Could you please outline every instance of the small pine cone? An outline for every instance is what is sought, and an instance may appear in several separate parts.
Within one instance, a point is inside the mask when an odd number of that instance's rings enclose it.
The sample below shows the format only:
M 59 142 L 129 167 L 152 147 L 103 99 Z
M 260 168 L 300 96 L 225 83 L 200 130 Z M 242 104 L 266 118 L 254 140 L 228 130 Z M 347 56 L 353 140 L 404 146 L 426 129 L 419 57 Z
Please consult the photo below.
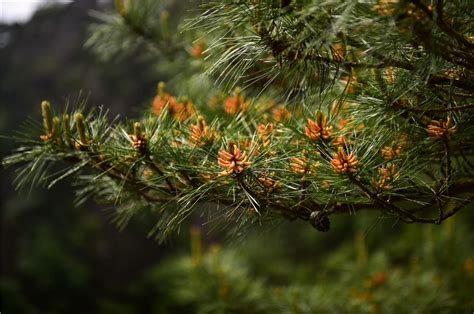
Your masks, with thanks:
M 288 111 L 285 107 L 281 106 L 278 107 L 273 109 L 272 110 L 272 114 L 274 119 L 278 122 L 282 122 L 290 120 L 292 116 L 291 112 Z
M 143 134 L 131 134 L 129 135 L 133 142 L 132 145 L 138 152 L 142 153 L 146 151 L 147 147 L 147 141 L 144 137 Z
M 307 125 L 305 128 L 306 135 L 313 141 L 318 141 L 319 139 L 328 140 L 332 135 L 332 126 L 327 126 L 328 119 L 319 111 L 316 118 L 316 122 L 308 118 L 307 121 Z
M 231 143 L 227 151 L 222 149 L 218 152 L 218 164 L 222 167 L 226 169 L 219 173 L 219 176 L 229 175 L 233 173 L 237 174 L 242 172 L 248 168 L 253 162 L 248 161 L 248 157 L 245 151 L 241 151 L 235 144 Z
M 139 122 L 135 122 L 133 126 L 134 130 L 134 134 L 129 135 L 133 142 L 132 145 L 136 150 L 142 154 L 146 151 L 147 147 L 147 141 L 145 138 L 143 133 L 141 133 L 141 126 Z
M 349 156 L 346 154 L 345 150 L 340 147 L 338 151 L 338 153 L 334 153 L 331 162 L 333 169 L 336 173 L 353 173 L 357 172 L 357 169 L 359 162 L 353 152 L 350 153 Z
M 446 137 L 447 137 L 457 131 L 457 126 L 451 126 L 451 121 L 452 123 L 451 117 L 448 117 L 447 122 L 445 122 L 441 119 L 442 120 L 431 120 L 430 124 L 428 124 L 427 129 L 428 134 L 431 138 L 436 139 L 440 139 Z
M 133 146 L 136 150 L 141 151 L 145 151 L 147 146 L 147 142 L 146 139 L 142 138 L 133 138 Z
M 325 212 L 319 211 L 315 211 L 311 213 L 310 217 L 310 221 L 311 225 L 319 231 L 322 232 L 326 232 L 330 230 L 330 221 L 327 213 Z

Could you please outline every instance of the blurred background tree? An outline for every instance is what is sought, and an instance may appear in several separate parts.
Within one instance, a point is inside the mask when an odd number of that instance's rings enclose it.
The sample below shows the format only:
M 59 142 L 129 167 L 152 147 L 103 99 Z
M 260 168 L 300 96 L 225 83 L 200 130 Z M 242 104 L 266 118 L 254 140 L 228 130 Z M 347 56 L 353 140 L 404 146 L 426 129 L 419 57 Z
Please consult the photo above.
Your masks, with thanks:
M 158 245 L 154 240 L 146 239 L 146 233 L 154 223 L 146 214 L 137 216 L 120 232 L 110 225 L 114 209 L 108 210 L 88 202 L 78 207 L 67 208 L 74 196 L 67 183 L 52 190 L 31 190 L 28 200 L 12 191 L 13 174 L 2 170 L 2 311 L 29 313 L 177 313 L 271 313 L 354 312 L 381 313 L 414 311 L 455 313 L 473 311 L 474 266 L 472 224 L 472 205 L 441 226 L 405 226 L 381 219 L 378 213 L 357 214 L 357 218 L 334 215 L 333 228 L 329 234 L 315 233 L 313 229 L 291 224 L 279 229 L 268 225 L 268 231 L 245 229 L 246 237 L 226 239 L 210 226 L 189 228 L 190 224 L 201 226 L 204 221 L 198 214 L 182 226 L 183 233 L 172 238 L 171 244 Z M 162 25 L 142 29 L 132 23 L 118 25 L 117 16 L 94 14 L 94 20 L 89 15 L 89 10 L 99 8 L 95 1 L 77 1 L 67 6 L 40 11 L 26 25 L 2 25 L 2 34 L 8 34 L 9 41 L 0 51 L 2 86 L 2 156 L 8 155 L 14 146 L 11 136 L 26 116 L 39 117 L 38 100 L 49 98 L 54 103 L 79 104 L 88 94 L 88 104 L 106 104 L 113 114 L 122 113 L 132 118 L 139 118 L 150 106 L 157 80 L 167 81 L 170 89 L 191 97 L 194 102 L 208 102 L 207 94 L 212 88 L 208 80 L 196 72 L 206 67 L 201 56 L 207 45 L 192 38 L 185 40 L 175 32 L 178 23 L 197 3 L 164 1 L 158 9 L 162 11 L 158 24 L 168 19 L 170 32 Z M 81 45 L 87 43 L 101 58 L 101 62 Z M 156 48 L 149 44 L 150 38 L 165 44 Z M 96 23 L 91 38 L 86 29 L 92 22 Z M 123 46 L 109 45 L 118 38 L 123 38 Z M 99 9 L 111 10 L 110 3 Z M 216 98 L 222 97 L 215 89 Z
M 141 277 L 141 272 L 165 255 L 166 249 L 157 245 L 155 241 L 148 239 L 142 225 L 137 228 L 132 226 L 120 233 L 111 223 L 110 210 L 89 203 L 75 208 L 71 201 L 75 196 L 69 187 L 62 186 L 55 190 L 34 190 L 20 194 L 13 192 L 14 171 L 2 169 L 0 206 L 1 210 L 1 278 L 2 313 L 81 313 L 98 310 L 100 303 L 109 299 L 124 300 L 126 294 L 121 287 Z M 78 1 L 68 4 L 47 7 L 35 13 L 32 19 L 24 24 L 4 24 L 0 26 L 1 37 L 6 39 L 0 51 L 0 112 L 1 155 L 6 156 L 14 146 L 11 138 L 28 116 L 32 117 L 39 114 L 37 100 L 47 97 L 58 103 L 68 100 L 72 103 L 87 96 L 90 102 L 108 104 L 113 114 L 137 115 L 141 104 L 154 89 L 156 77 L 147 65 L 131 56 L 126 61 L 127 66 L 113 62 L 100 62 L 83 47 L 87 37 L 87 28 L 93 20 L 89 14 L 91 10 L 112 8 L 111 3 L 100 6 L 96 1 Z M 129 74 L 131 68 L 135 73 L 132 78 Z

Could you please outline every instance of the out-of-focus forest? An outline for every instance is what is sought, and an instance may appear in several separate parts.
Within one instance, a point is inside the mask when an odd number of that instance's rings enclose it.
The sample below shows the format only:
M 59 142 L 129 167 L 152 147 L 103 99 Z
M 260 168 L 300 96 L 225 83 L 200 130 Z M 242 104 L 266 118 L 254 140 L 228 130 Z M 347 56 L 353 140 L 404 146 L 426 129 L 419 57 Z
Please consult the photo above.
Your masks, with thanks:
M 131 226 L 120 233 L 111 222 L 109 210 L 89 203 L 80 207 L 73 207 L 74 194 L 66 184 L 53 190 L 42 189 L 16 193 L 13 188 L 14 170 L 8 169 L 1 174 L 1 250 L 2 254 L 1 279 L 2 313 L 76 313 L 93 312 L 126 297 L 126 287 L 140 279 L 146 269 L 152 266 L 163 256 L 166 249 L 146 237 L 146 228 Z M 154 90 L 156 79 L 146 65 L 132 57 L 122 63 L 101 63 L 83 47 L 87 34 L 87 26 L 91 23 L 90 10 L 99 9 L 96 1 L 82 0 L 66 5 L 52 6 L 38 11 L 30 21 L 24 24 L 0 25 L 0 33 L 3 40 L 0 52 L 0 134 L 6 137 L 1 139 L 1 156 L 9 154 L 15 145 L 11 138 L 28 118 L 36 118 L 39 113 L 38 103 L 43 99 L 49 99 L 56 104 L 75 103 L 88 97 L 88 104 L 105 104 L 113 116 L 119 114 L 136 115 L 141 105 Z M 111 5 L 103 5 L 100 9 L 110 9 Z
M 357 221 L 347 217 L 335 217 L 330 233 L 318 233 L 306 224 L 295 222 L 247 230 L 248 234 L 226 238 L 210 226 L 199 227 L 204 221 L 196 216 L 190 225 L 184 225 L 180 233 L 162 245 L 146 236 L 153 222 L 147 219 L 135 219 L 122 231 L 112 224 L 111 208 L 90 203 L 74 206 L 74 195 L 67 181 L 51 190 L 45 188 L 28 191 L 13 191 L 14 169 L 1 169 L 1 269 L 0 288 L 2 313 L 404 313 L 472 313 L 474 305 L 474 208 L 468 208 L 441 225 L 401 225 L 379 219 L 376 214 L 364 213 Z M 77 103 L 86 98 L 89 106 L 104 104 L 111 116 L 134 117 L 150 106 L 158 81 L 171 79 L 159 76 L 138 56 L 133 55 L 119 61 L 101 61 L 83 46 L 87 38 L 87 28 L 93 20 L 89 11 L 111 9 L 113 5 L 92 0 L 79 0 L 70 4 L 51 7 L 39 11 L 26 24 L 0 25 L 0 113 L 1 157 L 8 155 L 15 146 L 12 138 L 28 117 L 38 120 L 41 100 L 48 99 L 58 106 Z

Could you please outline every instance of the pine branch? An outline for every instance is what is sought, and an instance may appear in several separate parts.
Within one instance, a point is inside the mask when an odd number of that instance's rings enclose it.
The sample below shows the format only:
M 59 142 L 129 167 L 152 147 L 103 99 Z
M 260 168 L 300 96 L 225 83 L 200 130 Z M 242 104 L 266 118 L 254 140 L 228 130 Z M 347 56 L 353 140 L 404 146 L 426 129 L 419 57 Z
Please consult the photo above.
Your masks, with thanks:
M 122 226 L 139 212 L 149 210 L 156 214 L 156 225 L 153 231 L 162 240 L 205 203 L 225 205 L 216 215 L 223 221 L 242 227 L 251 223 L 280 219 L 305 221 L 321 232 L 329 229 L 331 215 L 373 210 L 398 222 L 439 224 L 473 202 L 472 166 L 474 155 L 473 105 L 469 102 L 473 91 L 471 43 L 466 29 L 458 30 L 444 20 L 452 7 L 439 0 L 434 12 L 420 1 L 378 4 L 334 1 L 287 2 L 231 0 L 209 4 L 201 16 L 187 23 L 188 33 L 176 35 L 165 22 L 167 11 L 150 1 L 145 6 L 119 7 L 119 15 L 103 15 L 88 44 L 107 57 L 134 50 L 136 43 L 150 43 L 160 56 L 170 56 L 152 62 L 159 75 L 174 77 L 172 87 L 179 95 L 173 96 L 161 82 L 148 112 L 134 124 L 108 121 L 103 112 L 83 116 L 83 107 L 57 116 L 49 103 L 42 103 L 42 118 L 37 127 L 20 144 L 22 148 L 2 162 L 6 165 L 25 165 L 18 173 L 17 186 L 40 185 L 49 181 L 51 186 L 71 175 L 88 180 L 78 191 L 81 201 L 89 196 L 117 206 L 117 223 Z M 49 173 L 51 166 L 57 162 L 69 165 L 59 173 Z M 228 90 L 238 84 L 245 84 L 245 89 Z M 201 75 L 204 68 L 211 74 L 207 79 Z M 452 14 L 461 19 L 462 3 L 461 8 Z

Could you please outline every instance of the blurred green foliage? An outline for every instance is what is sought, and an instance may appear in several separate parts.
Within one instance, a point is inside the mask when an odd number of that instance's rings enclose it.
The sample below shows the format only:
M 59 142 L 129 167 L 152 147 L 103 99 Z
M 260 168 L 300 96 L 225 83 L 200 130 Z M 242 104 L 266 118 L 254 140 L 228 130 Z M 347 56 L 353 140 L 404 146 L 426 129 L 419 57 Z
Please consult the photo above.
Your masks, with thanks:
M 360 226 L 351 226 L 348 217 L 341 218 L 344 227 L 325 236 L 305 228 L 280 231 L 275 230 L 264 236 L 260 233 L 247 236 L 240 244 L 224 245 L 211 245 L 203 252 L 192 250 L 192 254 L 171 258 L 151 269 L 145 274 L 141 289 L 157 297 L 148 309 L 149 313 L 372 313 L 453 313 L 470 312 L 474 306 L 473 294 L 474 288 L 474 237 L 469 231 L 472 226 L 472 212 L 459 215 L 442 226 L 391 226 L 378 221 L 369 231 L 370 221 L 377 218 L 368 216 Z

